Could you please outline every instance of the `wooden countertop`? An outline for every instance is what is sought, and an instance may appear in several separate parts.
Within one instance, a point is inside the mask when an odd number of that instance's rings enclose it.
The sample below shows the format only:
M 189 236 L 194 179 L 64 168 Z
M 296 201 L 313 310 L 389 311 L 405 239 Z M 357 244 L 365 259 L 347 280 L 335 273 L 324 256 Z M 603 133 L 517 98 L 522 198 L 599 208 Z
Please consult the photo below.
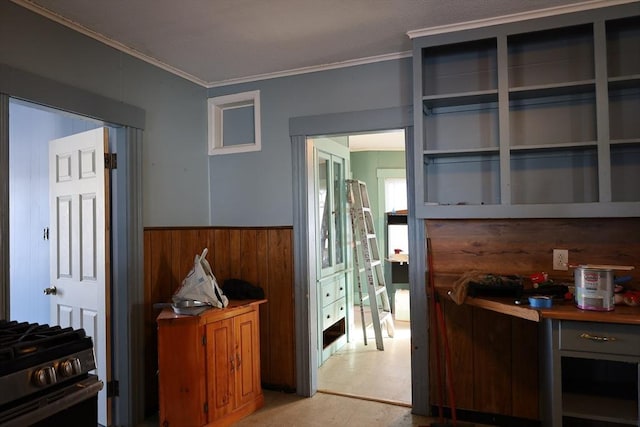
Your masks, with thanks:
M 569 301 L 561 302 L 554 300 L 552 308 L 544 309 L 534 309 L 528 306 L 516 305 L 513 298 L 466 297 L 465 303 L 469 305 L 533 321 L 540 322 L 541 319 L 554 319 L 595 322 L 610 323 L 635 324 L 640 325 L 640 306 L 633 307 L 624 305 L 616 305 L 614 311 L 604 312 L 578 309 L 573 302 Z
M 200 323 L 206 323 L 214 317 L 218 320 L 239 314 L 238 310 L 246 309 L 247 311 L 255 309 L 251 306 L 258 306 L 259 304 L 266 303 L 267 299 L 262 299 L 258 300 L 229 300 L 228 306 L 224 308 L 211 308 L 195 316 L 179 314 L 175 313 L 171 308 L 164 308 L 157 317 L 156 321 L 159 322 L 170 321 L 178 319 L 191 319 Z

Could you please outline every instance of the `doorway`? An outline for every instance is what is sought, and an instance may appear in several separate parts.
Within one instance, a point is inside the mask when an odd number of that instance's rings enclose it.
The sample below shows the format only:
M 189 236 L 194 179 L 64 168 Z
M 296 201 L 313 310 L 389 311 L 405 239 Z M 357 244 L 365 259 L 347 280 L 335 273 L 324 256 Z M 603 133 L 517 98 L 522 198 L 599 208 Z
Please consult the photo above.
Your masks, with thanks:
M 102 122 L 11 98 L 9 104 L 10 113 L 9 120 L 9 228 L 10 232 L 9 251 L 10 266 L 9 271 L 9 319 L 24 322 L 53 325 L 50 306 L 52 296 L 48 296 L 42 291 L 54 283 L 50 276 L 50 235 L 51 220 L 50 213 L 49 144 L 51 140 L 75 135 L 103 127 Z M 110 378 L 110 370 L 107 365 L 109 344 L 101 345 L 96 336 L 106 337 L 108 326 L 99 320 L 92 328 L 82 325 L 88 335 L 93 336 L 98 364 L 98 376 L 106 385 Z M 108 408 L 106 386 L 98 396 L 98 422 L 103 425 L 109 425 L 110 412 Z M 74 330 L 78 328 L 75 324 L 81 317 L 88 318 L 86 311 L 84 317 L 76 313 L 68 319 L 71 327 L 72 317 Z M 91 162 L 99 171 L 101 158 Z M 95 319 L 103 319 L 107 317 L 104 309 Z M 108 267 L 111 262 L 105 262 L 103 266 L 95 265 L 96 269 Z M 85 246 L 90 242 L 84 241 Z
M 117 152 L 119 156 L 117 169 L 112 170 L 111 215 L 112 304 L 109 323 L 112 329 L 112 335 L 119 338 L 112 342 L 111 363 L 113 367 L 114 389 L 118 396 L 113 405 L 113 424 L 118 425 L 130 425 L 142 420 L 144 415 L 143 370 L 144 363 L 143 338 L 143 311 L 132 309 L 144 303 L 143 287 L 136 284 L 143 283 L 142 161 L 142 148 L 145 124 L 145 110 L 120 101 L 111 99 L 7 66 L 0 70 L 0 77 L 8 77 L 0 93 L 0 181 L 0 235 L 4 237 L 0 243 L 0 312 L 3 318 L 9 318 L 10 302 L 10 253 L 9 198 L 10 150 L 9 146 L 10 122 L 10 103 L 26 101 L 26 105 L 39 109 L 46 105 L 58 113 L 64 115 L 72 111 L 79 117 L 89 120 L 95 120 L 99 126 L 109 126 L 111 152 Z M 26 121 L 25 126 L 35 127 L 40 124 L 34 121 Z M 42 229 L 37 226 L 37 238 L 41 238 Z M 38 286 L 37 296 L 42 292 L 42 287 Z
M 319 319 L 319 347 L 323 349 L 318 359 L 318 392 L 328 393 L 381 401 L 411 407 L 411 341 L 409 308 L 408 257 L 407 205 L 405 137 L 403 129 L 363 134 L 351 134 L 325 137 L 340 142 L 348 148 L 348 160 L 345 170 L 350 171 L 347 177 L 366 183 L 381 254 L 384 259 L 385 280 L 395 324 L 395 334 L 390 338 L 383 326 L 384 351 L 377 350 L 372 326 L 366 329 L 366 344 L 361 322 L 359 293 L 354 283 L 350 226 L 347 231 L 345 241 L 346 258 L 348 265 L 346 302 L 348 307 L 345 318 L 344 342 L 338 340 L 330 346 L 323 347 L 322 319 Z M 322 295 L 318 295 L 318 313 L 323 314 Z M 348 224 L 348 211 L 345 204 L 345 218 Z M 394 263 L 394 258 L 408 260 Z M 398 269 L 405 273 L 398 276 Z M 317 277 L 323 277 L 320 270 Z M 397 222 L 405 224 L 398 227 Z M 366 313 L 365 320 L 370 318 Z

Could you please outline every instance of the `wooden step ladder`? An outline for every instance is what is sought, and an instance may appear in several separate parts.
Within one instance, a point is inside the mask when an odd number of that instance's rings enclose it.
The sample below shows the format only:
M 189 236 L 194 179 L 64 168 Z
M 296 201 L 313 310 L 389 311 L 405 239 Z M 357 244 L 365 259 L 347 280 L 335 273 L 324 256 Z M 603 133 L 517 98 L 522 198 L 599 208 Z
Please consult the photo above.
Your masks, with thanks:
M 351 227 L 353 235 L 355 274 L 359 295 L 361 316 L 364 340 L 364 344 L 367 345 L 367 326 L 373 326 L 376 342 L 377 350 L 385 350 L 382 335 L 382 324 L 386 325 L 388 337 L 394 337 L 394 325 L 384 276 L 383 267 L 373 221 L 366 183 L 356 180 L 347 180 L 347 195 L 350 208 Z M 365 321 L 365 304 L 368 300 L 370 311 L 370 322 Z M 366 294 L 363 290 L 363 274 L 366 278 Z

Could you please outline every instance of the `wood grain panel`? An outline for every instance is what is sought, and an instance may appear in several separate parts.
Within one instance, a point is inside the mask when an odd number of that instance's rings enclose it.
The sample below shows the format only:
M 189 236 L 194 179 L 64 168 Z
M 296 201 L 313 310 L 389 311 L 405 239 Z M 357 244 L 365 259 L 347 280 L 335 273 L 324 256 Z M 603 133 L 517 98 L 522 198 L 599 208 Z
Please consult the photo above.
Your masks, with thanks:
M 465 409 L 474 409 L 474 389 L 473 362 L 474 358 L 469 356 L 474 354 L 473 337 L 472 338 L 473 326 L 472 312 L 463 306 L 459 306 L 452 302 L 445 300 L 444 305 L 446 316 L 448 339 L 451 361 L 451 372 L 454 388 L 456 408 Z M 449 403 L 448 391 L 446 402 Z
M 473 325 L 474 331 L 473 376 L 474 406 L 485 412 L 501 414 L 510 414 L 512 398 L 511 391 L 511 371 L 509 367 L 511 363 L 511 325 L 510 318 L 501 314 L 473 307 Z
M 269 250 L 270 246 L 269 241 L 269 230 L 258 230 L 256 237 L 256 254 L 257 260 L 262 261 L 257 263 L 257 274 L 256 283 L 263 288 L 268 303 L 263 304 L 264 309 L 260 310 L 260 324 L 271 324 L 273 318 L 277 318 L 277 315 L 272 316 L 272 305 L 270 301 L 272 293 L 271 279 L 269 277 L 269 263 L 270 257 Z M 274 371 L 271 367 L 273 363 L 272 341 L 271 340 L 272 332 L 262 328 L 260 330 L 260 350 L 261 354 L 260 359 L 266 365 L 262 370 L 262 380 L 265 385 L 275 384 Z
M 223 278 L 229 278 L 233 277 L 231 271 L 231 260 L 229 246 L 230 248 L 230 238 L 231 230 L 227 229 L 213 229 L 214 237 L 213 239 L 214 255 L 212 266 L 214 273 L 219 280 Z
M 251 229 L 249 230 L 240 230 L 240 259 L 238 264 L 240 268 L 239 276 L 251 283 L 258 284 L 258 277 L 257 234 L 256 230 Z
M 145 373 L 146 395 L 145 408 L 149 415 L 158 409 L 157 379 L 155 374 L 157 370 L 157 337 L 156 318 L 159 312 L 153 309 L 153 303 L 171 301 L 171 297 L 192 267 L 195 255 L 200 254 L 206 246 L 209 250 L 207 258 L 220 287 L 227 278 L 238 278 L 262 287 L 269 302 L 260 307 L 260 342 L 262 383 L 271 387 L 294 391 L 296 383 L 295 366 L 293 271 L 293 233 L 291 227 L 181 227 L 177 228 L 147 228 L 144 233 L 145 339 Z
M 230 230 L 229 243 L 228 251 L 230 255 L 230 259 L 229 272 L 231 278 L 242 278 L 242 268 L 241 270 L 243 254 L 242 251 L 243 250 L 241 236 L 242 238 L 242 230 L 234 229 Z
M 513 416 L 531 419 L 539 419 L 537 401 L 538 403 L 539 377 L 538 352 L 539 348 L 538 333 L 539 323 L 511 317 L 511 344 L 512 359 L 511 363 L 512 393 L 512 412 Z
M 295 351 L 290 351 L 291 347 L 295 349 L 294 297 L 293 286 L 283 286 L 283 284 L 293 284 L 293 234 L 292 229 L 282 231 L 278 230 L 268 230 L 268 234 L 269 284 L 269 322 L 273 325 L 282 325 L 282 328 L 275 328 L 270 333 L 269 341 L 270 345 L 269 371 L 273 374 L 278 373 L 278 376 L 274 375 L 269 383 L 274 385 L 283 384 L 290 391 L 295 390 Z M 283 371 L 282 366 L 291 367 Z
M 471 270 L 479 270 L 490 273 L 527 275 L 544 270 L 556 281 L 573 281 L 573 270 L 555 272 L 552 267 L 552 253 L 554 248 L 569 249 L 569 263 L 593 264 L 635 265 L 636 269 L 631 272 L 637 287 L 640 279 L 640 218 L 583 218 L 577 219 L 473 220 L 426 220 L 427 232 L 432 244 L 434 269 L 436 275 L 457 274 Z

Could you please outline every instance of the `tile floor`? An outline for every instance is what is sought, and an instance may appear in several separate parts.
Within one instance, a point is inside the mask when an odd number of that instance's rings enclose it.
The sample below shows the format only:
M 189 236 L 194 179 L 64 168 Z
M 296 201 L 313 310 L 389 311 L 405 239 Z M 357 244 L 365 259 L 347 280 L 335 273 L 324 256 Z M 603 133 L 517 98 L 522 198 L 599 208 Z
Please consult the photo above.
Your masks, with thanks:
M 356 325 L 351 341 L 344 346 L 324 363 L 318 370 L 318 391 L 369 398 L 385 402 L 398 404 L 411 407 L 411 397 L 410 323 L 405 321 L 395 321 L 395 331 L 393 339 L 389 337 L 383 327 L 384 352 L 377 350 L 373 328 L 367 328 L 367 345 L 364 345 L 363 335 L 360 326 Z
M 235 426 L 295 426 L 306 427 L 349 426 L 353 427 L 368 426 L 429 426 L 432 419 L 411 414 L 411 409 L 407 407 L 360 399 L 322 393 L 318 393 L 310 398 L 303 398 L 294 394 L 288 394 L 265 391 L 265 404 L 263 408 L 239 422 Z

